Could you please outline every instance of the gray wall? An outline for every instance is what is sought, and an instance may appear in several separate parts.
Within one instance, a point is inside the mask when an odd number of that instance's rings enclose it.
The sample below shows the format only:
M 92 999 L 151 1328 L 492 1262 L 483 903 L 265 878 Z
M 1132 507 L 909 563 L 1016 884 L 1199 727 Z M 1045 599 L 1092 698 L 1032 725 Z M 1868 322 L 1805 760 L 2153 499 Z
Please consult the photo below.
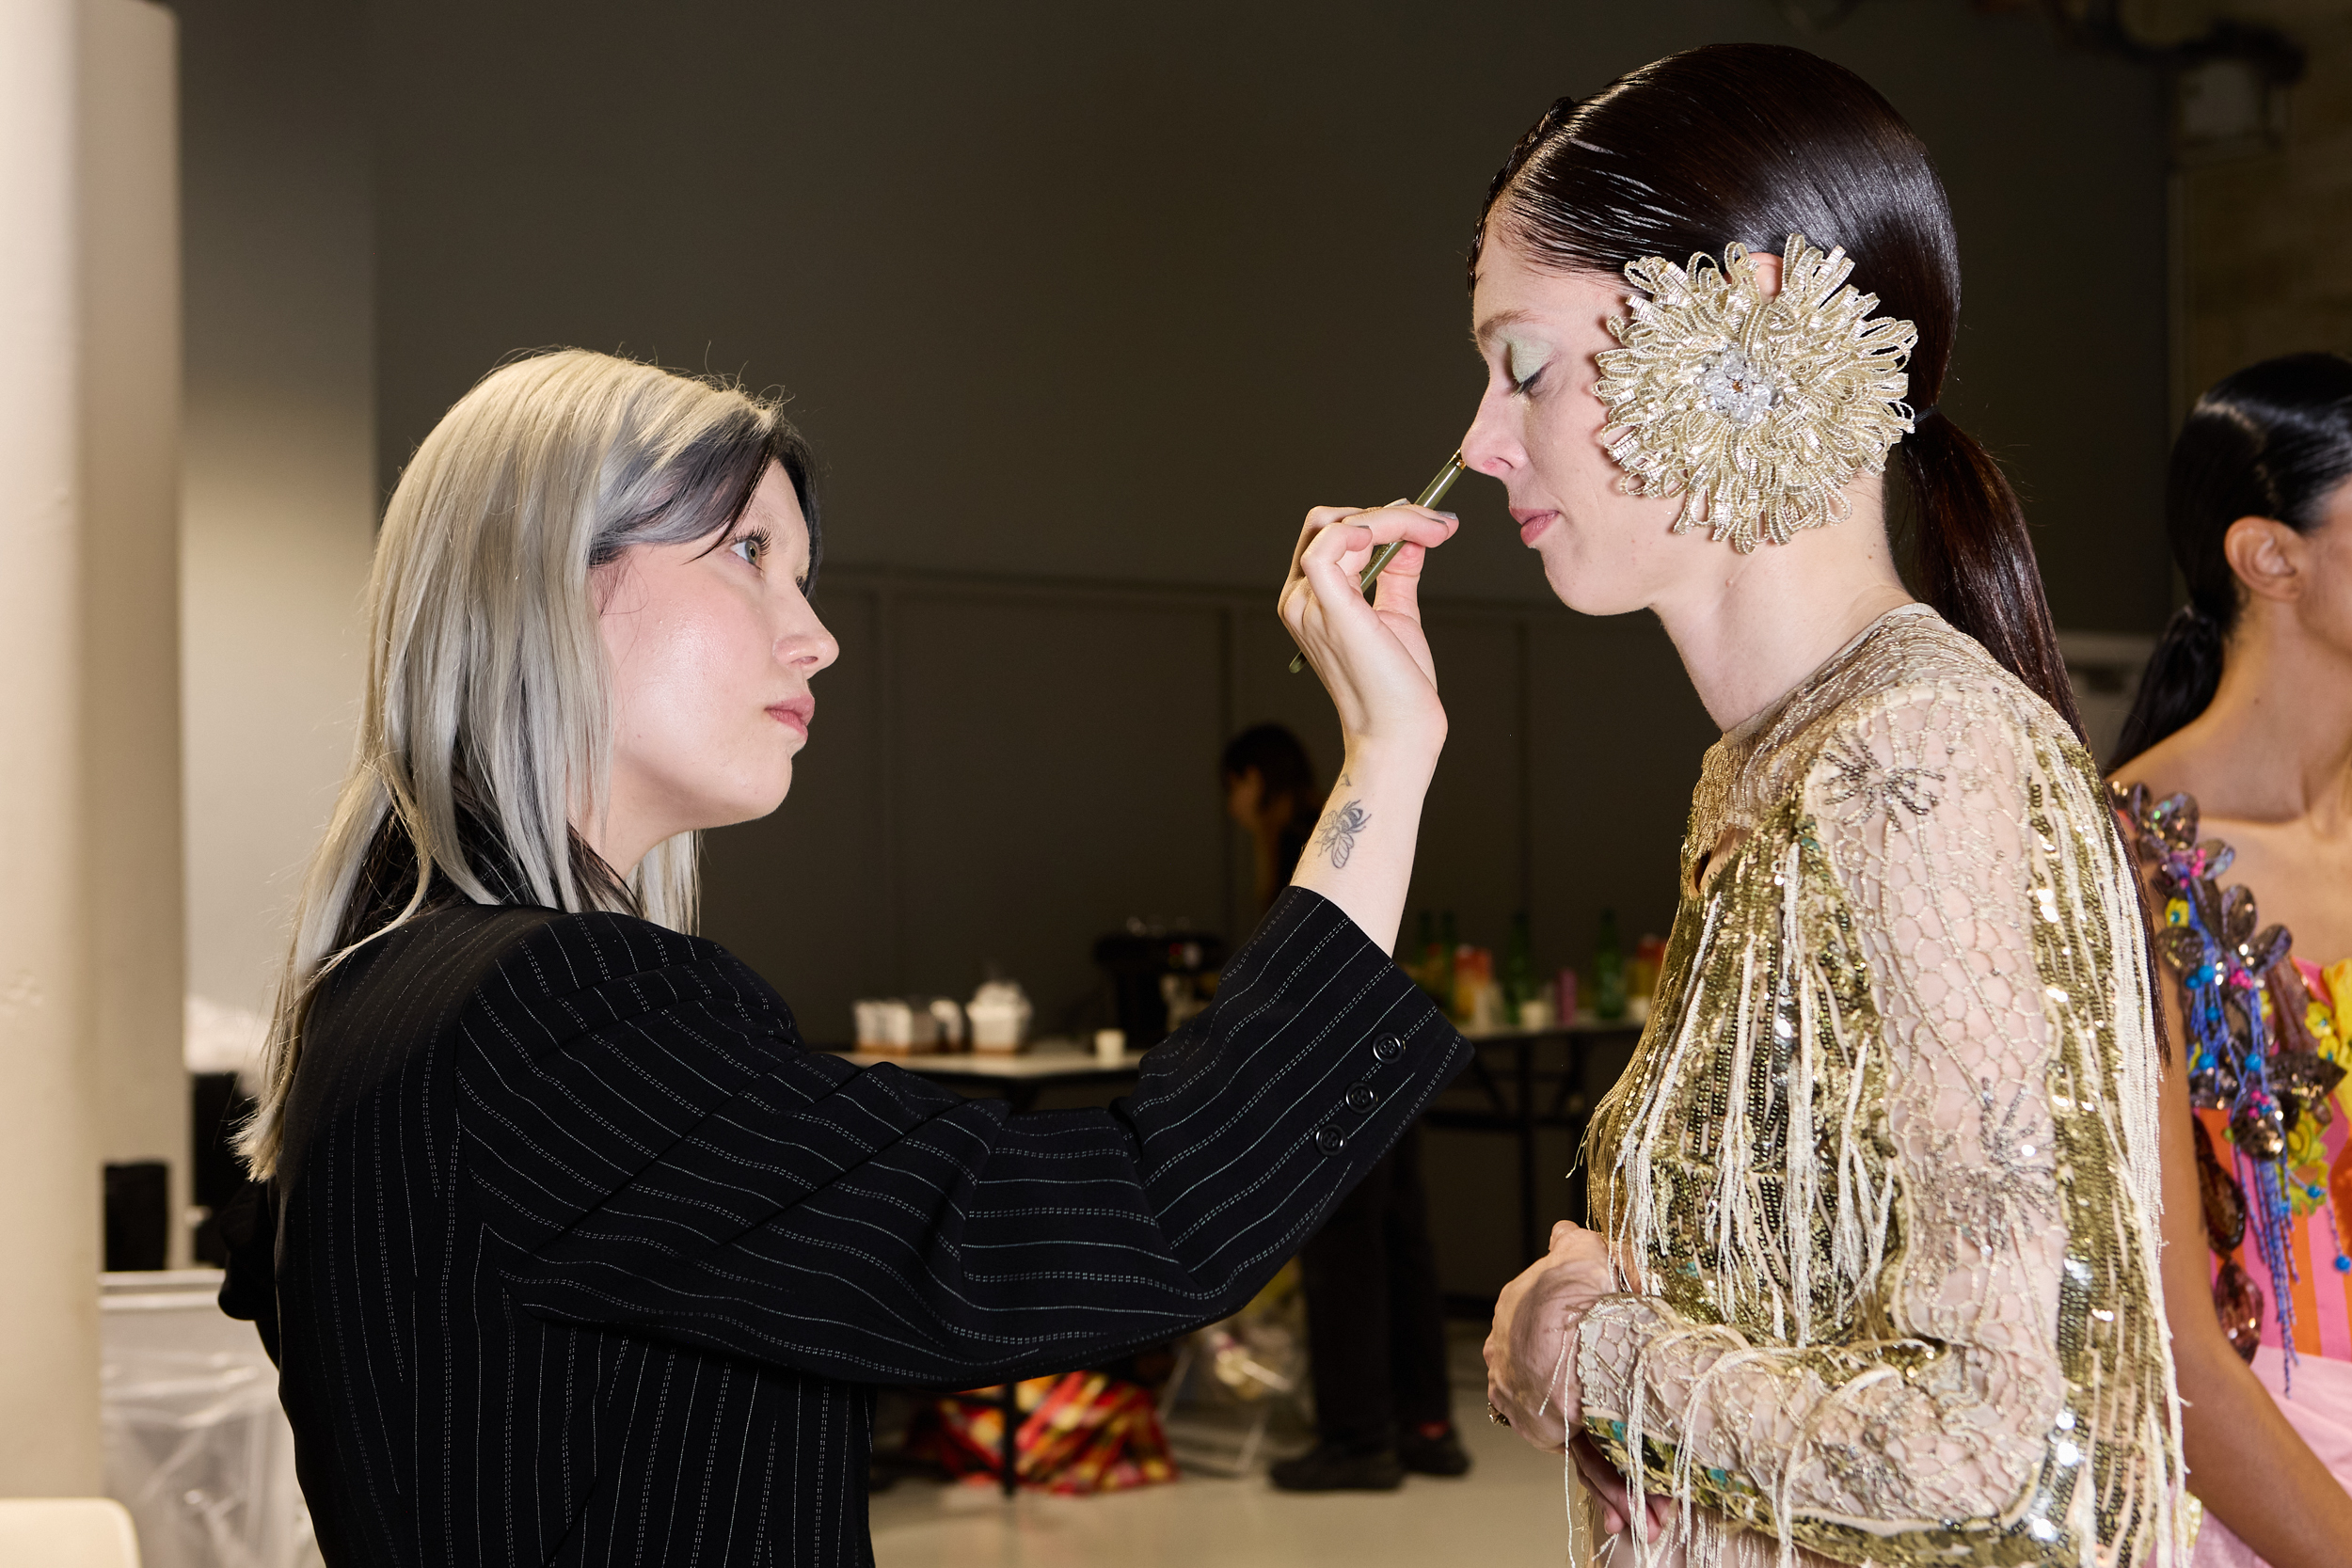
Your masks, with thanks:
M 182 484 L 182 717 L 185 738 L 188 990 L 220 1007 L 259 1014 L 285 959 L 292 909 L 349 763 L 365 673 L 365 641 L 358 613 L 373 546 L 375 517 L 372 250 L 364 22 L 358 6 L 302 0 L 180 0 L 186 414 Z M 237 1032 L 258 1048 L 261 1022 L 251 1016 Z
M 695 0 L 657 8 L 596 0 L 553 10 L 505 0 L 401 0 L 374 8 L 381 461 L 389 476 L 442 410 L 502 353 L 546 342 L 618 349 L 792 388 L 799 416 L 832 463 L 835 560 L 869 565 L 1226 586 L 1272 584 L 1307 504 L 1387 498 L 1419 482 L 1457 440 L 1480 381 L 1466 338 L 1461 254 L 1485 185 L 1518 135 L 1549 101 L 1682 46 L 1737 38 L 1804 43 L 1856 67 L 1916 123 L 1947 175 L 1968 261 L 1965 323 L 1948 409 L 2011 461 L 2041 523 L 2059 622 L 2087 629 L 2140 630 L 2169 609 L 2162 550 L 2150 534 L 2165 421 L 2161 99 L 2153 71 L 2061 48 L 2034 15 L 1985 15 L 1957 0 L 1870 0 L 1827 35 L 1799 35 L 1766 0 L 1686 0 L 1665 5 L 1277 3 L 770 6 Z M 1544 593 L 1484 480 L 1457 492 L 1473 526 L 1438 568 L 1447 592 L 1526 600 Z

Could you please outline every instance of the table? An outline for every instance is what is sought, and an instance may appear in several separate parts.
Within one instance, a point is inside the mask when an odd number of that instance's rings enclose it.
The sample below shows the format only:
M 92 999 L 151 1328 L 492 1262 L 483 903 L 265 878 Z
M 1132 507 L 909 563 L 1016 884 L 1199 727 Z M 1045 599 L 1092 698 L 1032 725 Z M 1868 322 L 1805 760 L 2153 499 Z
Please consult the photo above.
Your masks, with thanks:
M 1635 1017 L 1608 1022 L 1584 1014 L 1570 1022 L 1536 1028 L 1462 1029 L 1463 1037 L 1473 1047 L 1472 1061 L 1446 1093 L 1476 1092 L 1486 1102 L 1474 1108 L 1438 1103 L 1423 1115 L 1425 1124 L 1438 1128 L 1515 1133 L 1518 1142 L 1520 1231 L 1524 1259 L 1531 1262 L 1547 1251 L 1537 1228 L 1537 1130 L 1561 1127 L 1581 1139 L 1592 1109 L 1582 1085 L 1588 1045 L 1596 1039 L 1638 1035 L 1645 1023 Z M 1562 1065 L 1554 1071 L 1538 1071 L 1538 1047 L 1554 1042 L 1565 1048 Z M 1499 1073 L 1488 1058 L 1508 1053 L 1508 1067 Z M 1548 1097 L 1538 1094 L 1538 1081 L 1551 1079 Z

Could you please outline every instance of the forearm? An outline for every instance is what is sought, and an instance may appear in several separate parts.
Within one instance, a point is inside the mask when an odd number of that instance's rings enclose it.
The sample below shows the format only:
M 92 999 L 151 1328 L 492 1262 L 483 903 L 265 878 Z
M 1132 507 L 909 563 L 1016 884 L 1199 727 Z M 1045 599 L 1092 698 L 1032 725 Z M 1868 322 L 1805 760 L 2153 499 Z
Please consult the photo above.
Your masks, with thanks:
M 1940 1531 L 1984 1538 L 2013 1513 L 2036 1469 L 2052 1408 L 2059 1402 L 2057 1369 L 2029 1356 L 1900 1339 L 1798 1347 L 1750 1342 L 1726 1325 L 1685 1320 L 1655 1297 L 1613 1295 L 1599 1301 L 1579 1325 L 1577 1353 L 1582 1429 L 1625 1474 L 1632 1475 L 1639 1454 L 1647 1487 L 1721 1512 L 1768 1532 L 1786 1528 L 1797 1543 L 1843 1561 L 1859 1560 L 1856 1522 L 1869 1520 L 1867 1534 L 1914 1554 Z
M 1412 873 L 1420 817 L 1437 756 L 1435 747 L 1392 745 L 1361 740 L 1351 746 L 1311 842 L 1299 861 L 1292 884 L 1316 893 L 1343 910 L 1376 947 L 1393 953 Z
M 2344 1561 L 2344 1544 L 2352 1541 L 2352 1494 L 2348 1494 L 2291 1425 L 2267 1389 L 2214 1328 L 2211 1344 L 2176 1338 L 2177 1373 L 2184 1404 L 2183 1439 L 2190 1490 L 2209 1511 L 2274 1568 L 2333 1568 Z

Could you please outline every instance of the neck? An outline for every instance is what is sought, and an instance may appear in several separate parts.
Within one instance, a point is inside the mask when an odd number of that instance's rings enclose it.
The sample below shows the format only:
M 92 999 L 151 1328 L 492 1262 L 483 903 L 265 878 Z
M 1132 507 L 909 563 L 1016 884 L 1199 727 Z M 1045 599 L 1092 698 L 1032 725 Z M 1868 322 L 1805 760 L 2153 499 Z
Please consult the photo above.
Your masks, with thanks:
M 1779 700 L 1877 619 L 1912 599 L 1894 568 L 1875 496 L 1844 521 L 1800 534 L 1788 545 L 1765 544 L 1744 558 L 1724 550 L 1714 571 L 1653 605 L 1685 665 L 1703 704 L 1720 729 L 1729 731 Z
M 2198 795 L 2210 815 L 2271 823 L 2304 821 L 2328 833 L 2352 827 L 2352 660 L 2284 622 L 2287 613 L 2257 605 L 2250 607 L 2228 643 L 2221 680 L 2212 703 L 2179 736 L 2184 753 L 2206 765 L 2196 771 L 2210 775 Z
M 586 814 L 576 809 L 571 830 L 595 852 L 620 881 L 628 883 L 644 856 L 669 834 L 657 834 L 628 813 L 610 808 L 596 820 L 583 820 Z

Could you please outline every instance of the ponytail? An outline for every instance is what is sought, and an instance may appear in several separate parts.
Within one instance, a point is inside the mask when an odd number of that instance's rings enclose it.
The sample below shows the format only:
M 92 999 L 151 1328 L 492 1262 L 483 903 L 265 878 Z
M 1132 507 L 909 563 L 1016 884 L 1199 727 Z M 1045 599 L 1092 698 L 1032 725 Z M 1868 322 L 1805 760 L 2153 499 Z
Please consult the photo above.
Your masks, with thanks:
M 2223 665 L 2225 635 L 2219 623 L 2192 603 L 2175 611 L 2148 660 L 2108 768 L 2114 771 L 2188 724 L 2205 710 L 2217 690 Z
M 2080 739 L 2084 733 L 2020 503 L 1995 459 L 1933 406 L 1916 420 L 1915 434 L 1899 448 L 1918 515 L 1915 562 L 1921 594 L 1949 624 L 1978 641 L 1992 656 L 2048 703 Z

